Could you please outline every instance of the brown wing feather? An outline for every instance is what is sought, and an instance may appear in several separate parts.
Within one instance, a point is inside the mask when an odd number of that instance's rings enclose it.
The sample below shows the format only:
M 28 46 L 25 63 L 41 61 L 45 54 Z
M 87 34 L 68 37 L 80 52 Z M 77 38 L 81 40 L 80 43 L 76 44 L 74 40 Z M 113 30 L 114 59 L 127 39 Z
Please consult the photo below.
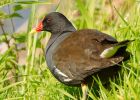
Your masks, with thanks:
M 53 57 L 54 61 L 54 62 L 59 70 L 64 71 L 66 71 L 62 73 L 64 73 L 70 77 L 72 79 L 77 79 L 81 80 L 86 77 L 104 68 L 106 68 L 114 65 L 118 63 L 123 60 L 123 57 L 121 56 L 117 56 L 107 59 L 103 59 L 99 56 L 102 51 L 106 48 L 113 45 L 118 42 L 113 38 L 111 37 L 110 36 L 95 30 L 81 30 L 76 32 L 75 32 L 68 37 L 62 42 L 61 43 L 57 49 Z M 107 42 L 102 42 L 105 41 Z

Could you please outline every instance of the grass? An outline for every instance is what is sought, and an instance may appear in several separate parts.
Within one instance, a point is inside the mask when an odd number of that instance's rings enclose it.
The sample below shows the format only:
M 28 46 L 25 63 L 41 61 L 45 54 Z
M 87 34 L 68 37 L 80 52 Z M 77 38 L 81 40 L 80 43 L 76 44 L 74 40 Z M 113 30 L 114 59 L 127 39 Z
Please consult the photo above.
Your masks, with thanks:
M 140 96 L 140 55 L 140 17 L 139 19 L 140 13 L 140 2 L 133 0 L 124 0 L 123 5 L 112 2 L 111 1 L 107 3 L 103 0 L 76 0 L 74 4 L 69 4 L 69 6 L 63 5 L 63 3 L 58 7 L 57 11 L 62 12 L 66 10 L 65 7 L 67 7 L 69 12 L 72 13 L 71 9 L 75 9 L 77 13 L 74 18 L 70 18 L 77 29 L 88 28 L 93 28 L 107 33 L 115 37 L 119 41 L 130 39 L 135 39 L 135 41 L 129 46 L 127 50 L 132 53 L 130 60 L 125 62 L 121 65 L 122 69 L 119 73 L 119 77 L 115 80 L 110 80 L 110 85 L 111 89 L 105 88 L 99 80 L 95 79 L 98 84 L 98 90 L 96 86 L 93 86 L 89 91 L 89 95 L 90 99 L 98 100 L 139 100 Z M 39 100 L 75 100 L 80 98 L 81 94 L 81 89 L 77 87 L 72 87 L 66 86 L 62 84 L 55 79 L 47 68 L 44 55 L 45 51 L 45 47 L 40 42 L 41 39 L 45 37 L 47 38 L 50 36 L 45 32 L 41 33 L 38 37 L 37 35 L 33 36 L 28 34 L 32 27 L 35 23 L 35 14 L 37 3 L 35 0 L 36 5 L 32 4 L 28 27 L 28 30 L 22 38 L 17 38 L 17 34 L 15 37 L 16 41 L 23 39 L 23 41 L 26 45 L 27 55 L 26 64 L 22 66 L 18 64 L 17 59 L 18 59 L 17 52 L 14 46 L 9 47 L 8 51 L 4 54 L 0 55 L 0 99 L 2 100 L 6 99 L 7 100 L 20 100 L 24 99 Z M 42 48 L 43 53 L 36 56 L 35 52 L 36 52 L 37 48 Z M 6 40 L 1 36 L 1 42 Z M 65 12 L 66 16 L 69 13 Z M 7 37 L 11 35 L 6 34 Z M 9 72 L 11 76 L 9 78 Z M 64 2 L 63 0 L 60 2 Z M 68 18 L 71 16 L 67 16 Z M 111 9 L 111 14 L 110 12 Z

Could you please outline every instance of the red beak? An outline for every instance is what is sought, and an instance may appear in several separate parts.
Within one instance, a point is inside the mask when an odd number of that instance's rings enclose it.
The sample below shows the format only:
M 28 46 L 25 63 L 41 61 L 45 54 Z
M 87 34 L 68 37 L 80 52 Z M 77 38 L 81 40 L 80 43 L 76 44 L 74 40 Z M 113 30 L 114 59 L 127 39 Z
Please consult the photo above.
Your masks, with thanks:
M 38 25 L 35 30 L 37 31 L 35 32 L 39 32 L 43 30 L 43 27 L 42 20 Z

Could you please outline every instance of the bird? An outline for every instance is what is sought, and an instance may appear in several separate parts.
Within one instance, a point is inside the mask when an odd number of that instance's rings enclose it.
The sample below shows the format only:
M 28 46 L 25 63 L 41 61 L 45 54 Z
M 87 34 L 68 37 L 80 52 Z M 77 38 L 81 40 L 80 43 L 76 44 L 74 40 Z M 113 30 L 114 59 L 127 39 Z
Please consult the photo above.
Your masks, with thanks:
M 104 72 L 104 69 L 112 67 L 118 64 L 124 60 L 126 55 L 126 48 L 129 43 L 131 43 L 131 40 L 126 40 L 119 42 L 116 39 L 109 35 L 105 33 L 99 31 L 95 29 L 85 29 L 77 30 L 74 26 L 62 13 L 58 12 L 52 12 L 48 14 L 39 22 L 39 23 L 36 28 L 35 28 L 30 32 L 33 33 L 38 33 L 42 31 L 47 31 L 51 33 L 51 36 L 47 45 L 46 50 L 46 54 L 45 54 L 47 65 L 50 71 L 55 78 L 62 83 L 66 85 L 75 86 L 81 86 L 82 88 L 83 95 L 82 96 L 82 100 L 86 100 L 87 99 L 88 89 L 87 82 L 88 78 L 92 77 L 95 73 L 102 71 Z

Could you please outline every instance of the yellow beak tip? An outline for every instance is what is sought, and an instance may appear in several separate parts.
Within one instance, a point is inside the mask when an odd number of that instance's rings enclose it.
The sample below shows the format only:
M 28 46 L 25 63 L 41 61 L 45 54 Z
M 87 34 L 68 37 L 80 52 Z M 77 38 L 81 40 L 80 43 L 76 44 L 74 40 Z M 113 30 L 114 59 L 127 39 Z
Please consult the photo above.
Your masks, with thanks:
M 33 34 L 37 33 L 38 32 L 34 29 L 33 29 L 28 33 Z

